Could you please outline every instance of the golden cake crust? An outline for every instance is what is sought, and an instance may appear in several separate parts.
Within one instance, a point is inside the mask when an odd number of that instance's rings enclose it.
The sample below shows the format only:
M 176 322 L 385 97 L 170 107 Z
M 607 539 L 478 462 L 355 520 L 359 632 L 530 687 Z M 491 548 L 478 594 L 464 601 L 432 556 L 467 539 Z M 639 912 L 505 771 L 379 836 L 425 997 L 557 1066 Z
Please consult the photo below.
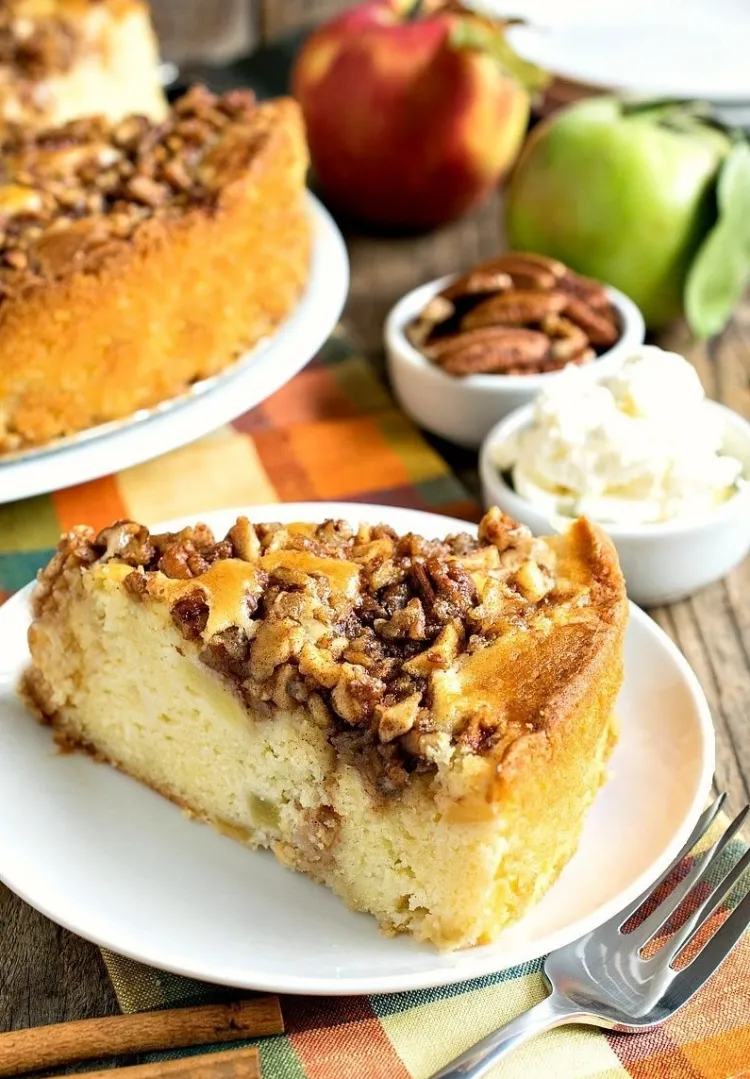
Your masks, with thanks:
M 113 128 L 94 117 L 36 137 L 16 130 L 5 142 L 0 208 L 7 213 L 0 262 L 0 449 L 41 443 L 154 405 L 183 391 L 191 382 L 217 373 L 276 326 L 296 302 L 307 276 L 311 240 L 303 189 L 307 161 L 301 117 L 295 102 L 286 99 L 255 105 L 248 94 L 234 92 L 220 99 L 196 89 L 178 102 L 167 125 L 155 126 L 142 118 L 129 118 Z

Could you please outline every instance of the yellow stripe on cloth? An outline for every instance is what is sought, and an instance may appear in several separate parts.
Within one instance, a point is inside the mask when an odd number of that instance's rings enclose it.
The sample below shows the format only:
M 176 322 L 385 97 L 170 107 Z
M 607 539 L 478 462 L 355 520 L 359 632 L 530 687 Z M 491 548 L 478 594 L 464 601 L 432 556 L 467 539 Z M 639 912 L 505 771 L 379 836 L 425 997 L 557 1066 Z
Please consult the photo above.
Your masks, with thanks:
M 118 477 L 119 487 L 130 517 L 148 524 L 193 513 L 198 514 L 229 507 L 278 501 L 278 496 L 261 462 L 251 438 L 226 426 L 209 436 L 157 459 L 124 471 Z
M 55 546 L 59 538 L 60 528 L 52 501 L 48 495 L 42 495 L 19 502 L 6 503 L 0 506 L 0 553 L 13 553 L 51 547 Z
M 445 462 L 416 431 L 412 423 L 407 417 L 393 409 L 378 416 L 376 420 L 384 438 L 393 451 L 398 455 L 411 483 L 418 484 L 444 476 L 446 472 Z
M 547 993 L 540 974 L 532 973 L 470 992 L 451 996 L 401 1012 L 381 1017 L 381 1021 L 396 1051 L 414 1079 L 425 1079 L 440 1067 L 490 1032 L 542 999 Z M 619 1062 L 603 1034 L 593 1028 L 569 1027 L 550 1032 L 517 1049 L 508 1060 L 488 1073 L 488 1079 L 581 1079 L 620 1079 L 628 1074 Z M 427 1028 L 431 1036 L 425 1038 Z

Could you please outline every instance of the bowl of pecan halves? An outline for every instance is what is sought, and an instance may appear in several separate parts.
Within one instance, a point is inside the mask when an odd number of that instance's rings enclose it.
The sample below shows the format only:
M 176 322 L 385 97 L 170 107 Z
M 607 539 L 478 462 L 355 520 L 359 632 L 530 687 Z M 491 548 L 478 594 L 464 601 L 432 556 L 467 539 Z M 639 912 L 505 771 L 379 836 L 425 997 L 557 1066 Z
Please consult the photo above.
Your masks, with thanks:
M 559 261 L 532 253 L 510 252 L 477 265 L 465 273 L 439 278 L 408 293 L 393 307 L 385 323 L 385 344 L 391 381 L 401 406 L 424 428 L 461 445 L 476 448 L 497 420 L 529 401 L 569 364 L 580 365 L 594 378 L 606 376 L 622 358 L 645 341 L 645 325 L 639 308 L 620 291 L 575 273 Z

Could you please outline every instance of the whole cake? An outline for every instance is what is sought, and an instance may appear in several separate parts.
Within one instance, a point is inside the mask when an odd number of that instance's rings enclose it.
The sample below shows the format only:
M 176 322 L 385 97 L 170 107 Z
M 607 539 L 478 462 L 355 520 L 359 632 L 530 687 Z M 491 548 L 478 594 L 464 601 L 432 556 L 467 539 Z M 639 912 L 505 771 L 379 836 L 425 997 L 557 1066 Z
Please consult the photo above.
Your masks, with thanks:
M 0 0 L 0 123 L 20 123 L 27 127 L 44 127 L 65 122 L 96 110 L 114 121 L 134 112 L 159 120 L 165 115 L 167 107 L 159 76 L 158 52 L 147 5 L 139 0 Z
M 94 116 L 36 133 L 17 126 L 0 145 L 0 452 L 38 444 L 154 405 L 185 390 L 192 382 L 219 372 L 276 326 L 295 304 L 307 279 L 311 232 L 305 200 L 306 147 L 299 107 L 289 98 L 257 104 L 249 92 L 235 91 L 220 97 L 195 87 L 175 103 L 165 121 L 157 124 L 140 115 L 113 122 Z
M 406 931 L 446 949 L 485 942 L 542 896 L 576 849 L 585 816 L 602 782 L 616 734 L 613 707 L 621 683 L 623 638 L 627 617 L 624 583 L 611 541 L 583 518 L 562 536 L 539 540 L 496 509 L 482 520 L 477 538 L 461 533 L 436 542 L 379 525 L 253 524 L 243 517 L 218 541 L 204 525 L 155 536 L 140 524 L 122 520 L 97 534 L 83 526 L 64 536 L 34 592 L 26 697 L 66 744 L 81 747 L 121 769 L 248 845 L 271 848 L 280 861 L 330 886 L 351 908 L 372 913 L 386 932 Z

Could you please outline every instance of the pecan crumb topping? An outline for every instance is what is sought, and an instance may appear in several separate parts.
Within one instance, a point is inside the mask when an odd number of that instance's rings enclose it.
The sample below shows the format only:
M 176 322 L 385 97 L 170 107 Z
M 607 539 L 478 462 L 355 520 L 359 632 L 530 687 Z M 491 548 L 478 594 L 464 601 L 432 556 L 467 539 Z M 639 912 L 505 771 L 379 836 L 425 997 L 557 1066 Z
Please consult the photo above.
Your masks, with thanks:
M 250 125 L 256 109 L 252 92 L 235 90 L 218 97 L 202 87 L 194 87 L 174 103 L 166 120 L 158 124 L 142 116 L 130 116 L 114 124 L 99 115 L 77 119 L 59 127 L 36 132 L 22 126 L 11 126 L 2 144 L 0 167 L 0 296 L 13 293 L 26 285 L 44 282 L 69 269 L 72 261 L 94 272 L 119 243 L 129 240 L 142 223 L 156 217 L 177 217 L 193 206 L 214 207 L 223 175 L 256 152 L 263 134 Z
M 433 770 L 459 753 L 484 753 L 508 737 L 507 723 L 484 714 L 470 715 L 453 727 L 441 720 L 453 673 L 469 658 L 509 631 L 522 630 L 555 599 L 558 588 L 552 549 L 497 508 L 484 516 L 476 537 L 463 533 L 432 541 L 411 533 L 400 536 L 386 525 L 353 527 L 333 519 L 318 525 L 253 524 L 243 517 L 219 540 L 204 524 L 156 536 L 133 521 L 120 521 L 98 533 L 80 528 L 63 538 L 58 555 L 40 578 L 34 601 L 39 612 L 47 600 L 54 580 L 65 568 L 117 563 L 133 568 L 123 579 L 126 592 L 140 603 L 155 597 L 169 604 L 171 618 L 186 640 L 200 641 L 200 660 L 229 679 L 256 714 L 272 717 L 274 709 L 303 705 L 339 752 L 352 755 L 383 794 L 401 790 L 412 773 Z M 210 621 L 217 602 L 211 588 L 228 574 L 245 588 L 229 626 L 222 606 L 220 628 L 215 632 Z

